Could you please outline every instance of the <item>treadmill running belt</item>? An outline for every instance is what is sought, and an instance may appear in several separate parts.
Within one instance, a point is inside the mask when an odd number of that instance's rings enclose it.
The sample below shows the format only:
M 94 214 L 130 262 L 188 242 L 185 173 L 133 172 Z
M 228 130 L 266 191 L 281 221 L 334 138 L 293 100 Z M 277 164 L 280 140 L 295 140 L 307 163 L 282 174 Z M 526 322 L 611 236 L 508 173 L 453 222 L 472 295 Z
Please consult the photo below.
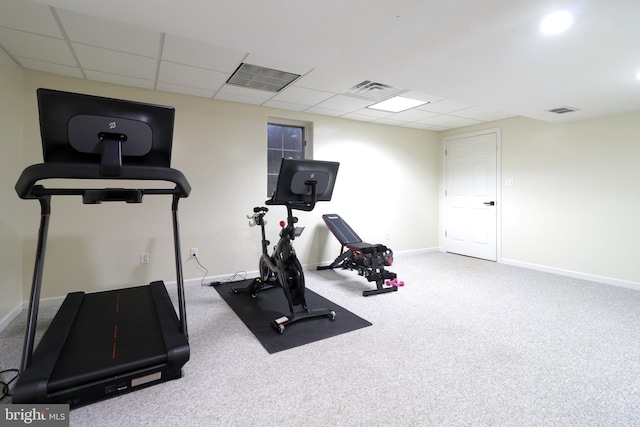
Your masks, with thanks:
M 136 287 L 88 294 L 84 296 L 75 321 L 50 379 L 48 390 L 52 392 L 131 371 L 165 362 L 167 358 L 166 348 L 156 313 L 156 309 L 149 286 Z

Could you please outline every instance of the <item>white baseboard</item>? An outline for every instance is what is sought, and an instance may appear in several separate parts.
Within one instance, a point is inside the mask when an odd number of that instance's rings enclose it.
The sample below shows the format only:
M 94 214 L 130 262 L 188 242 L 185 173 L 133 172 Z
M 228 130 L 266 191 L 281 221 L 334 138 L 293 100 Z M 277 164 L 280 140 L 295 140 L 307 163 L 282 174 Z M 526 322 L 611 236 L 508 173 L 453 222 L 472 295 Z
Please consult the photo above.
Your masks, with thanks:
M 66 297 L 66 294 L 65 296 L 53 297 L 41 299 L 39 304 L 39 308 L 41 308 L 60 307 Z M 24 301 L 23 304 L 23 308 L 24 310 L 28 310 L 28 301 Z
M 0 320 L 0 331 L 4 330 L 15 318 L 19 315 L 23 308 L 22 304 L 18 302 L 13 309 L 12 309 L 4 316 Z
M 21 302 L 17 302 L 14 308 L 1 319 L 0 320 L 0 331 L 4 330 L 23 310 L 28 310 L 29 306 L 29 301 L 23 301 Z M 46 308 L 55 307 L 59 307 L 67 296 L 63 296 L 59 297 L 45 298 L 40 300 L 39 305 L 39 309 Z
M 636 290 L 640 290 L 640 283 L 603 276 L 594 275 L 580 272 L 539 265 L 520 261 L 502 258 L 499 262 L 504 264 L 536 270 L 565 276 L 605 284 L 628 288 Z
M 407 255 L 413 255 L 430 253 L 439 252 L 441 251 L 441 248 L 437 247 L 432 247 L 434 248 L 427 248 L 411 250 L 404 251 L 394 252 L 394 257 L 400 255 L 400 256 Z

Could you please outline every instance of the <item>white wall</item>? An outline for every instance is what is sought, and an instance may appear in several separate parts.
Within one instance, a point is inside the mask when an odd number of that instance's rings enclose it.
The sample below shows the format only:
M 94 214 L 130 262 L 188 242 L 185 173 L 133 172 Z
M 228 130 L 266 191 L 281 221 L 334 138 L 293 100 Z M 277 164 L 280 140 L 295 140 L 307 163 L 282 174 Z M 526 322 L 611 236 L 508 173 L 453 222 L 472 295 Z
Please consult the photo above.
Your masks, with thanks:
M 501 155 L 502 193 L 501 213 L 502 257 L 504 262 L 579 276 L 630 287 L 640 288 L 640 266 L 637 243 L 640 239 L 640 190 L 640 112 L 623 114 L 564 124 L 552 124 L 524 118 L 515 118 L 480 126 L 444 132 L 446 136 L 498 126 L 502 129 L 502 151 Z M 515 186 L 504 185 L 506 179 L 514 179 Z
M 322 213 L 340 213 L 366 241 L 386 243 L 396 252 L 431 249 L 439 246 L 439 213 L 443 137 L 487 128 L 502 128 L 501 177 L 514 179 L 515 187 L 502 187 L 501 260 L 505 262 L 560 272 L 577 273 L 601 281 L 636 286 L 640 279 L 634 243 L 640 236 L 636 215 L 640 210 L 639 192 L 634 188 L 640 177 L 636 162 L 639 157 L 640 112 L 560 125 L 518 118 L 439 133 L 370 124 L 327 117 L 97 83 L 34 72 L 25 72 L 22 97 L 24 105 L 24 158 L 19 166 L 10 163 L 10 188 L 2 190 L 19 203 L 22 213 L 24 251 L 17 259 L 22 264 L 23 300 L 28 299 L 39 216 L 38 202 L 18 200 L 12 187 L 22 167 L 42 161 L 35 94 L 38 86 L 169 105 L 176 107 L 173 166 L 183 171 L 193 186 L 192 195 L 179 204 L 186 279 L 199 279 L 204 273 L 188 255 L 189 247 L 199 247 L 201 263 L 209 269 L 209 276 L 229 275 L 237 271 L 256 271 L 259 252 L 259 230 L 247 226 L 246 214 L 266 200 L 266 117 L 283 117 L 314 122 L 314 158 L 342 162 L 333 201 L 319 204 L 312 213 L 299 212 L 300 224 L 307 227 L 295 244 L 302 262 L 311 266 L 334 259 L 340 247 L 321 221 Z M 60 297 L 73 290 L 91 291 L 159 280 L 174 281 L 170 205 L 168 198 L 148 196 L 142 205 L 105 204 L 98 206 L 82 205 L 79 198 L 54 198 L 43 297 Z M 284 218 L 285 208 L 273 206 L 268 216 L 268 237 L 275 242 L 278 221 Z M 140 252 L 150 252 L 151 264 L 142 267 L 139 263 Z M 15 249 L 3 244 L 2 250 L 15 257 Z M 10 141 L 2 139 L 3 150 Z M 12 216 L 19 224 L 20 214 Z
M 283 117 L 314 122 L 314 158 L 341 162 L 333 201 L 318 203 L 314 212 L 299 212 L 300 224 L 307 228 L 295 244 L 302 263 L 312 266 L 336 258 L 340 246 L 321 221 L 322 213 L 336 212 L 343 216 L 365 240 L 387 243 L 396 252 L 438 247 L 438 201 L 437 188 L 440 175 L 440 141 L 437 133 L 357 122 L 334 118 L 98 83 L 33 72 L 25 72 L 24 96 L 25 110 L 25 157 L 21 167 L 42 161 L 35 90 L 41 87 L 169 105 L 176 107 L 176 116 L 172 166 L 183 171 L 193 188 L 191 196 L 180 201 L 180 227 L 186 280 L 200 278 L 204 273 L 188 256 L 190 247 L 199 247 L 199 260 L 209 271 L 208 276 L 230 275 L 238 271 L 256 271 L 260 249 L 260 231 L 248 226 L 247 214 L 266 200 L 266 117 Z M 141 206 L 110 203 L 94 206 L 81 204 L 80 198 L 57 197 L 52 200 L 52 212 L 42 294 L 43 298 L 62 296 L 73 290 L 88 291 L 146 283 L 151 280 L 175 281 L 173 258 L 170 198 L 147 196 Z M 24 299 L 28 298 L 39 216 L 39 204 L 34 201 L 20 201 L 24 206 Z M 267 217 L 269 238 L 275 243 L 277 236 L 277 223 L 285 217 L 285 207 L 272 207 Z M 150 252 L 150 265 L 141 266 L 138 259 L 141 252 Z
M 14 189 L 17 178 L 21 170 L 22 158 L 22 115 L 23 111 L 22 82 L 22 70 L 0 49 L 0 132 L 0 243 L 0 311 L 0 330 L 22 307 L 22 245 L 23 241 L 22 228 L 21 203 Z

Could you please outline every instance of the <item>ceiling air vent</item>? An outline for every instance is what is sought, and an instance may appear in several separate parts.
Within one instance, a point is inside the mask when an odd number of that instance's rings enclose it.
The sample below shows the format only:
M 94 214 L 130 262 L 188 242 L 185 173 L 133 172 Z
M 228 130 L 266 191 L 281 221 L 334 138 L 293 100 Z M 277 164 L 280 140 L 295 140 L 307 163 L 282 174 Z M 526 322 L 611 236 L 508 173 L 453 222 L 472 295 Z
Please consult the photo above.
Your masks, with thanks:
M 367 80 L 359 83 L 344 93 L 347 95 L 354 96 L 362 99 L 378 101 L 390 98 L 404 92 L 404 90 L 395 88 L 387 85 Z
M 549 110 L 547 111 L 558 114 L 563 114 L 571 112 L 578 111 L 578 109 L 570 107 L 559 107 L 561 108 L 557 108 Z
M 247 87 L 272 92 L 278 92 L 301 76 L 300 75 L 249 64 L 242 63 L 236 70 L 226 83 L 238 86 Z

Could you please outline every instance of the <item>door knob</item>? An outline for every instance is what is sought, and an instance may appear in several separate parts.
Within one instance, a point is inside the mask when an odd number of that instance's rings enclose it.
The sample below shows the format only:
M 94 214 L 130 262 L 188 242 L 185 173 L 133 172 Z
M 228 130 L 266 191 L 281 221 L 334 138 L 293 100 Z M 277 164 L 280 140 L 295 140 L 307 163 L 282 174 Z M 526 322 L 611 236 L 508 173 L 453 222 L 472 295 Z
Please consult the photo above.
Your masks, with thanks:
M 495 202 L 494 201 L 490 201 L 488 202 L 484 202 L 484 205 L 487 206 L 494 206 L 495 204 Z

